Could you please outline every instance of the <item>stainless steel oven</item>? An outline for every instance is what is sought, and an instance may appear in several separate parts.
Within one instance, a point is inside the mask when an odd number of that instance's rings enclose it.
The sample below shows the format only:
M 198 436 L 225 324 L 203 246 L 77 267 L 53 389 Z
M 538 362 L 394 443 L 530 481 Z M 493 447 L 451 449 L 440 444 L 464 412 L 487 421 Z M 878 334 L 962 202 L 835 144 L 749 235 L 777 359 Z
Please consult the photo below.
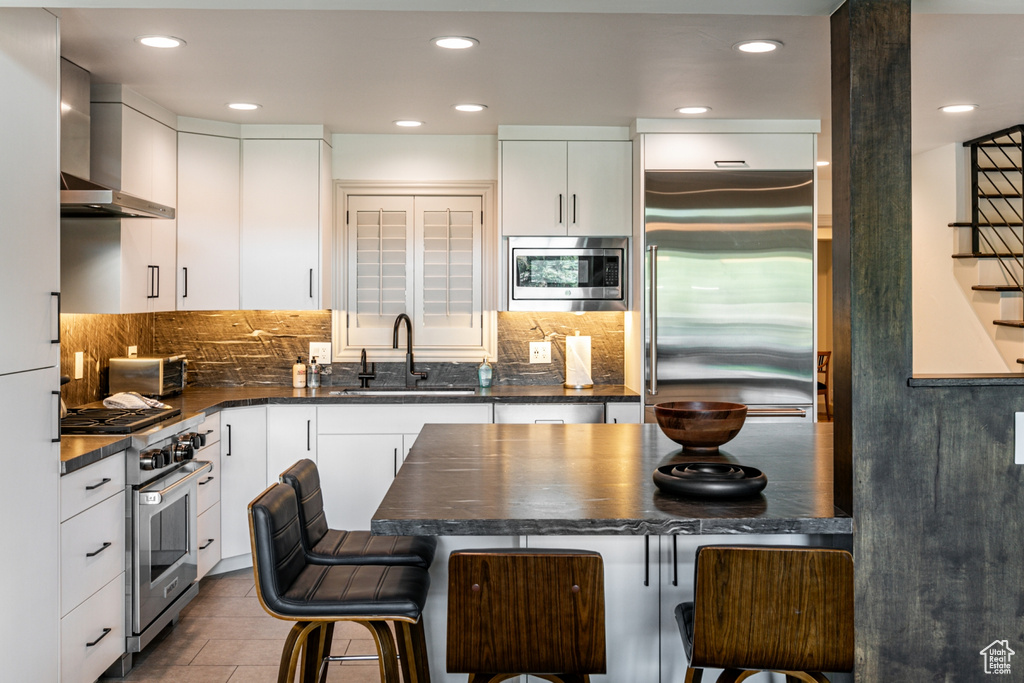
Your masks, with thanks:
M 132 634 L 139 639 L 139 649 L 145 646 L 141 641 L 147 630 L 197 579 L 197 500 L 199 476 L 212 469 L 212 463 L 190 459 L 154 481 L 132 488 L 132 543 L 134 550 L 132 560 Z

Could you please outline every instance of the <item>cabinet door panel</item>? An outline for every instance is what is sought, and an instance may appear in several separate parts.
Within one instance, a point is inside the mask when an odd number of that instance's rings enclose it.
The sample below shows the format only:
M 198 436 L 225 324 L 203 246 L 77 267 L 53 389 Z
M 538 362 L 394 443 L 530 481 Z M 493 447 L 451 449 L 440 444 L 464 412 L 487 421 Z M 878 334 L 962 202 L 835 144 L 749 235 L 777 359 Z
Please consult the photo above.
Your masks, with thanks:
M 501 201 L 502 235 L 566 235 L 567 215 L 567 176 L 566 141 L 503 141 L 501 149 Z
M 236 139 L 188 133 L 178 133 L 178 171 L 177 244 L 179 273 L 178 310 L 233 310 L 239 308 L 240 190 L 240 141 Z
M 277 481 L 280 474 L 298 460 L 306 458 L 317 461 L 316 445 L 317 423 L 315 406 L 268 406 L 267 423 L 267 484 Z
M 0 64 L 0 79 L 8 96 L 9 105 L 0 107 L 0 149 L 4 158 L 0 168 L 0 283 L 0 320 L 4 320 L 4 330 L 0 338 L 0 374 L 54 366 L 59 362 L 59 346 L 50 342 L 58 337 L 57 299 L 50 294 L 59 288 L 59 150 L 60 126 L 59 99 L 60 87 L 57 33 L 54 18 L 42 11 L 33 12 L 8 9 L 0 20 L 0 43 L 4 57 Z
M 526 546 L 536 548 L 576 548 L 596 551 L 601 554 L 604 562 L 606 638 L 607 642 L 607 673 L 603 675 L 591 675 L 593 683 L 648 683 L 659 680 L 659 588 L 658 537 L 651 537 L 647 544 L 644 536 L 528 536 Z
M 379 435 L 321 435 L 318 439 L 318 466 L 323 494 L 325 515 L 330 528 L 352 530 L 370 530 L 370 520 L 391 484 L 394 477 L 398 459 L 404 453 L 402 434 Z
M 316 289 L 319 278 L 320 147 L 318 140 L 244 140 L 242 145 L 241 242 L 241 307 L 248 309 L 281 310 L 310 310 L 317 307 Z
M 567 231 L 570 236 L 629 236 L 632 231 L 632 144 L 627 141 L 569 141 L 568 146 L 568 170 Z
M 197 567 L 197 580 L 202 578 L 218 563 L 222 556 L 220 503 L 218 502 L 198 516 L 197 525 L 198 556 Z
M 252 407 L 227 410 L 221 413 L 221 469 L 222 475 L 221 502 L 222 552 L 224 559 L 251 553 L 248 523 L 247 506 L 267 486 L 266 467 L 267 456 L 266 445 L 266 407 Z

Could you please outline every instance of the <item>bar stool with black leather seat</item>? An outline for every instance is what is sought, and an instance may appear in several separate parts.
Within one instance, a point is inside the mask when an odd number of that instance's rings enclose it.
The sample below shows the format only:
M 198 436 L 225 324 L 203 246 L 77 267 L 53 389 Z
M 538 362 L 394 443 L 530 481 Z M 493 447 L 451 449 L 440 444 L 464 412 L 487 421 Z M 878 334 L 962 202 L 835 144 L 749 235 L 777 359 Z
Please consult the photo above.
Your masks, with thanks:
M 302 658 L 302 681 L 307 683 L 323 679 L 327 670 L 322 666 L 329 657 L 334 623 L 340 621 L 354 621 L 371 631 L 377 650 L 382 683 L 399 683 L 399 666 L 405 683 L 430 683 L 421 615 L 429 587 L 429 573 L 421 567 L 368 565 L 319 565 L 308 563 L 301 547 L 297 497 L 292 487 L 278 483 L 268 488 L 249 504 L 249 519 L 257 596 L 264 609 L 276 618 L 295 621 L 283 647 L 278 679 L 279 683 L 291 683 Z M 397 645 L 389 627 L 388 622 L 394 623 L 397 636 Z
M 448 627 L 447 632 L 447 672 L 469 674 L 468 683 L 488 683 L 506 680 L 520 674 L 530 674 L 544 680 L 567 683 L 581 683 L 590 680 L 589 674 L 605 673 L 606 669 L 603 574 L 603 560 L 599 553 L 581 550 L 542 549 L 494 549 L 452 551 L 449 561 Z
M 384 564 L 417 566 L 429 569 L 435 554 L 437 542 L 436 537 L 375 535 L 367 531 L 330 530 L 324 513 L 323 498 L 317 466 L 311 459 L 301 459 L 280 475 L 280 481 L 294 488 L 300 502 L 299 514 L 303 532 L 302 537 L 303 549 L 309 562 L 320 564 Z
M 785 673 L 787 681 L 828 682 L 824 672 L 851 672 L 853 665 L 853 559 L 848 551 L 830 548 L 762 546 L 703 546 L 697 549 L 693 602 L 677 605 L 675 612 L 689 663 L 685 683 L 701 682 L 704 668 L 724 669 L 717 682 L 734 683 L 764 670 Z

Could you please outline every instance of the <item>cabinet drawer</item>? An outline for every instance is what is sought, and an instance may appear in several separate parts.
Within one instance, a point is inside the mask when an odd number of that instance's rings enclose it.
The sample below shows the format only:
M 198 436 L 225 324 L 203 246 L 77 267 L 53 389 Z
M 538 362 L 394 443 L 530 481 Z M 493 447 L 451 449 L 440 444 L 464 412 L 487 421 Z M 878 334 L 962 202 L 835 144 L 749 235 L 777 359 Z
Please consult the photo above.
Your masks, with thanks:
M 814 140 L 811 134 L 730 133 L 726 134 L 703 133 L 699 134 L 654 134 L 645 136 L 644 147 L 644 166 L 646 170 L 704 170 L 727 169 L 774 170 L 810 170 L 814 168 Z
M 200 515 L 221 499 L 221 476 L 220 443 L 208 445 L 196 453 L 195 459 L 212 463 L 212 469 L 207 473 L 201 476 L 198 482 L 197 511 Z
M 111 496 L 124 491 L 125 485 L 125 456 L 123 452 L 64 476 L 60 478 L 61 502 L 61 521 L 65 521 L 93 505 Z
M 220 413 L 218 412 L 207 416 L 204 422 L 197 427 L 197 432 L 201 434 L 206 433 L 206 448 L 220 441 Z
M 106 584 L 97 592 L 61 620 L 61 680 L 66 682 L 79 681 L 94 681 L 125 652 L 124 622 L 125 618 L 125 578 L 122 572 Z
M 605 419 L 604 404 L 499 404 L 494 406 L 494 422 L 511 424 L 536 423 L 562 423 L 566 424 L 585 423 L 603 423 Z
M 197 578 L 200 579 L 208 573 L 221 559 L 221 526 L 220 503 L 218 502 L 198 516 L 197 524 L 198 556 Z
M 318 434 L 417 434 L 424 424 L 433 423 L 456 424 L 482 424 L 491 423 L 491 404 L 406 404 L 402 405 L 359 405 L 318 407 L 317 418 Z
M 116 495 L 94 506 L 61 524 L 61 614 L 65 615 L 125 570 L 125 544 L 126 522 L 125 495 L 123 490 Z

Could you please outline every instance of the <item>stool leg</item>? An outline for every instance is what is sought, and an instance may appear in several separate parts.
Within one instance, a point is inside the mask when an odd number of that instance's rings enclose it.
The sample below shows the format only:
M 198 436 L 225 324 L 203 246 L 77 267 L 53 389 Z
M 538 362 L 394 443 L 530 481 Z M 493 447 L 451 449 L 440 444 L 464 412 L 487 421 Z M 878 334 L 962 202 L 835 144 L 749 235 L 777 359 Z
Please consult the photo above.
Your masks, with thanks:
M 704 669 L 688 667 L 685 674 L 685 683 L 701 683 L 704 671 Z
M 302 655 L 302 668 L 301 679 L 302 683 L 316 683 L 320 663 L 322 660 L 322 653 L 324 645 L 326 624 L 318 621 L 316 627 L 312 630 L 306 640 Z
M 405 683 L 430 683 L 430 679 L 423 621 L 422 616 L 416 623 L 402 622 L 396 622 L 399 661 Z
M 738 683 L 743 680 L 760 672 L 756 670 L 725 669 L 719 676 L 716 683 Z
M 327 676 L 327 670 L 328 662 L 323 661 L 331 655 L 335 622 L 328 622 L 322 627 L 323 635 L 321 650 L 318 658 L 319 662 L 318 665 L 317 676 L 314 680 L 318 683 L 325 683 Z
M 382 683 L 400 683 L 396 645 L 387 622 L 383 621 L 365 621 L 361 623 L 372 632 L 377 649 Z
M 821 672 L 800 672 L 786 671 L 784 672 L 780 672 L 785 674 L 787 683 L 796 683 L 801 681 L 807 683 L 829 683 L 828 679 Z
M 278 683 L 293 683 L 298 666 L 299 655 L 307 644 L 309 634 L 319 628 L 319 624 L 310 622 L 297 622 L 290 631 L 285 643 L 279 668 Z

